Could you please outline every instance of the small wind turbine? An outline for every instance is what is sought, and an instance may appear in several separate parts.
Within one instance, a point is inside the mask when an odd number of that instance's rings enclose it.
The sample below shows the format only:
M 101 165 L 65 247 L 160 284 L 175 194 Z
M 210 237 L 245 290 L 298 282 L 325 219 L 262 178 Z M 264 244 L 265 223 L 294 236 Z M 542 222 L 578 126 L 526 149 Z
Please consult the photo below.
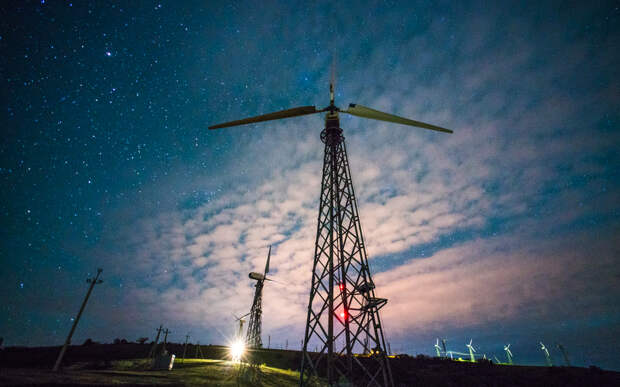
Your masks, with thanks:
M 567 354 L 563 345 L 559 343 L 557 343 L 557 346 L 558 348 L 561 352 L 564 358 L 566 366 L 570 367 L 571 366 L 568 358 Z
M 541 342 L 540 341 L 541 349 L 545 356 L 547 366 L 551 367 L 552 365 L 552 364 L 549 352 L 545 345 Z
M 243 330 L 243 326 L 245 322 L 245 321 L 243 318 L 249 315 L 251 313 L 246 313 L 246 314 L 240 317 L 235 316 L 237 315 L 232 315 L 235 317 L 235 321 L 239 321 L 239 328 L 237 336 L 239 338 L 243 337 L 242 336 Z
M 504 346 L 504 350 L 506 351 L 506 355 L 508 359 L 508 363 L 509 365 L 513 365 L 513 356 L 511 351 L 510 350 L 510 344 L 506 344 L 508 345 Z
M 469 351 L 471 362 L 475 362 L 475 359 L 474 352 L 476 352 L 475 349 L 472 344 L 473 339 L 470 339 L 470 343 L 466 345 Z
M 437 357 L 441 357 L 441 353 L 439 343 L 439 339 L 438 337 L 435 345 L 434 345 L 437 355 Z
M 255 272 L 249 273 L 249 278 L 256 281 L 254 298 L 250 314 L 250 321 L 248 326 L 246 342 L 249 347 L 254 348 L 263 348 L 261 335 L 262 325 L 262 295 L 264 283 L 266 281 L 277 282 L 270 278 L 266 278 L 269 271 L 269 267 L 271 251 L 271 246 L 269 246 L 268 256 L 266 262 L 264 273 L 262 274 Z

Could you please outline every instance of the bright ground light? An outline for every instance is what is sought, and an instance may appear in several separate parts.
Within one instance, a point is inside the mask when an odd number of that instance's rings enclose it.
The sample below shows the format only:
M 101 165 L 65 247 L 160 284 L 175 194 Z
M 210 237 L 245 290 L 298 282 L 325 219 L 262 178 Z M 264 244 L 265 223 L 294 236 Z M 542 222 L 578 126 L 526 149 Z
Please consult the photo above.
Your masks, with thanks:
M 245 351 L 245 345 L 243 341 L 241 340 L 235 340 L 230 346 L 230 351 L 231 357 L 233 362 L 239 362 Z

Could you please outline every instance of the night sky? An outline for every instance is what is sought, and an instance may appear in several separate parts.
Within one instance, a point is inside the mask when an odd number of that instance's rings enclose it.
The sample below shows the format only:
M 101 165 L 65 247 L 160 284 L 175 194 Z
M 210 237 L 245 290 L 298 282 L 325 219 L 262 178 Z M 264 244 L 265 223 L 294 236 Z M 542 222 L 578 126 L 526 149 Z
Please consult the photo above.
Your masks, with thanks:
M 555 343 L 563 343 L 573 364 L 620 370 L 620 103 L 620 11 L 618 2 L 517 2 L 510 4 L 452 2 L 303 2 L 77 1 L 4 1 L 0 6 L 0 128 L 0 333 L 6 345 L 61 345 L 88 287 L 85 280 L 102 266 L 104 283 L 96 286 L 72 341 L 153 338 L 157 325 L 170 328 L 172 341 L 181 342 L 189 331 L 193 342 L 225 344 L 233 331 L 233 315 L 248 312 L 254 286 L 247 273 L 263 268 L 269 244 L 273 245 L 271 270 L 282 283 L 265 284 L 262 341 L 298 349 L 305 324 L 316 224 L 323 146 L 319 139 L 324 117 L 317 115 L 214 131 L 208 125 L 298 106 L 327 106 L 331 63 L 336 63 L 336 104 L 344 108 L 351 102 L 455 130 L 451 135 L 349 116 L 341 117 L 377 295 L 390 300 L 382 312 L 384 330 L 393 352 L 434 354 L 435 337 L 447 337 L 449 349 L 465 352 L 470 338 L 480 354 L 505 360 L 503 346 L 509 342 L 517 364 L 545 364 L 538 342 L 543 340 L 557 363 L 562 362 Z

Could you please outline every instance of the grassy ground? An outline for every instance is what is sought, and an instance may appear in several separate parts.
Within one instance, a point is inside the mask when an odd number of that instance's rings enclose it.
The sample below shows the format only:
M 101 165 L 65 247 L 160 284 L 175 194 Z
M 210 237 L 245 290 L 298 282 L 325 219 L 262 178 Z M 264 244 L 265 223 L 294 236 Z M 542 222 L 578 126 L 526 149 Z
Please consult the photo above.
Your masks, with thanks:
M 240 371 L 240 365 L 229 361 L 219 360 L 187 359 L 183 362 L 177 361 L 172 371 L 155 371 L 149 370 L 150 361 L 143 359 L 136 360 L 123 360 L 104 363 L 93 362 L 89 363 L 78 363 L 58 373 L 40 369 L 0 369 L 0 385 L 96 385 L 100 386 L 121 385 L 153 385 L 186 386 L 202 385 L 217 386 L 288 386 L 297 385 L 300 373 L 293 371 L 264 366 L 260 367 L 259 383 L 255 380 L 250 380 L 248 375 Z

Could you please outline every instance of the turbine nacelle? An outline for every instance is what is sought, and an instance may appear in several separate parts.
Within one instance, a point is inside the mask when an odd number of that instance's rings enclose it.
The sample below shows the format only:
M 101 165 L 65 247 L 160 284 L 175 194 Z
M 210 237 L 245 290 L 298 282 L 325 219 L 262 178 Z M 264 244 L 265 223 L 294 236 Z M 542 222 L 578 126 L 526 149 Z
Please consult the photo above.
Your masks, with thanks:
M 249 273 L 249 278 L 257 281 L 261 281 L 270 280 L 266 278 L 266 276 L 269 271 L 269 266 L 271 250 L 271 246 L 269 246 L 269 250 L 267 259 L 264 271 L 264 274 L 256 273 L 258 272 L 253 272 Z
M 252 273 L 249 273 L 249 278 L 258 281 L 263 281 L 266 279 L 264 275 L 259 273 L 254 272 L 250 272 Z

